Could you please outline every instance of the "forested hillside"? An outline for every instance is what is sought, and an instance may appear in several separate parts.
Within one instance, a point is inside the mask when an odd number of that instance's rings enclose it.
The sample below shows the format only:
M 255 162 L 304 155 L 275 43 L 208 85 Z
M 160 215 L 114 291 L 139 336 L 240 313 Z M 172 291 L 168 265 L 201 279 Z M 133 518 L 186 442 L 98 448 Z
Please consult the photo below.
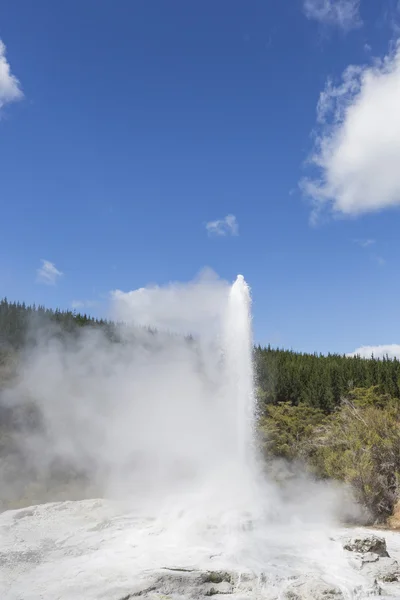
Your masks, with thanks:
M 314 354 L 303 354 L 290 351 L 257 346 L 255 350 L 255 365 L 257 385 L 259 389 L 259 397 L 263 404 L 278 404 L 282 402 L 289 402 L 294 405 L 303 404 L 329 413 L 340 404 L 342 398 L 353 388 L 368 387 L 379 385 L 382 391 L 394 397 L 400 397 L 400 362 L 396 359 L 365 359 L 334 354 L 326 356 Z M 0 355 L 4 358 L 22 348 L 41 327 L 45 327 L 50 323 L 56 324 L 61 332 L 74 332 L 85 326 L 100 328 L 110 337 L 118 341 L 119 337 L 114 324 L 103 319 L 95 319 L 87 315 L 74 312 L 48 309 L 42 306 L 27 306 L 23 303 L 9 302 L 4 298 L 0 303 Z
M 400 496 L 400 364 L 397 359 L 366 359 L 333 354 L 327 356 L 305 354 L 259 346 L 254 349 L 260 440 L 260 445 L 267 463 L 276 459 L 300 463 L 316 477 L 338 479 L 351 485 L 359 502 L 368 509 L 374 520 L 384 521 L 392 515 Z M 20 471 L 25 467 L 13 445 L 13 435 L 35 426 L 35 414 L 29 406 L 23 415 L 16 415 L 1 403 L 2 392 L 13 377 L 20 352 L 29 345 L 37 343 L 38 333 L 50 332 L 52 336 L 72 336 L 83 327 L 101 329 L 111 342 L 121 342 L 120 329 L 112 322 L 69 311 L 54 310 L 17 303 L 10 303 L 5 299 L 0 302 L 0 468 L 13 455 L 14 468 Z M 85 481 L 85 473 L 67 473 L 56 464 L 57 476 L 51 475 L 52 481 L 38 481 L 35 473 L 29 473 L 29 485 L 19 491 L 20 496 L 6 499 L 0 494 L 0 508 L 65 497 L 91 495 L 90 482 Z M 141 343 L 146 343 L 148 334 L 159 336 L 156 331 L 146 330 L 146 336 L 141 335 Z M 72 480 L 74 492 L 68 486 Z M 12 473 L 7 465 L 6 472 Z
M 400 397 L 400 360 L 386 358 L 380 359 L 374 358 L 368 359 L 332 354 L 326 356 L 314 354 L 302 354 L 290 351 L 256 347 L 255 352 L 255 358 L 257 377 L 261 397 L 266 404 L 277 404 L 281 402 L 289 402 L 294 405 L 303 403 L 308 406 L 330 412 L 339 405 L 344 395 L 354 388 L 367 387 L 379 385 L 382 391 L 395 397 Z

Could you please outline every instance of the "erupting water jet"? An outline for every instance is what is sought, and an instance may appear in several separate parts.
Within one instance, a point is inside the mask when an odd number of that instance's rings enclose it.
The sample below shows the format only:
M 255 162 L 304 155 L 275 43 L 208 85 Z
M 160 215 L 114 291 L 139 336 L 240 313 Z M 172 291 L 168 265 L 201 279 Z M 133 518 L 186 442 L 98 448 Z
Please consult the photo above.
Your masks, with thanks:
M 250 290 L 242 275 L 238 275 L 229 292 L 225 329 L 226 375 L 228 379 L 228 389 L 227 398 L 235 412 L 237 440 L 238 461 L 244 465 L 255 458 L 252 454 L 253 446 L 255 408 L 254 403 L 254 379 L 252 357 L 252 351 L 253 345 L 251 323 L 251 301 Z

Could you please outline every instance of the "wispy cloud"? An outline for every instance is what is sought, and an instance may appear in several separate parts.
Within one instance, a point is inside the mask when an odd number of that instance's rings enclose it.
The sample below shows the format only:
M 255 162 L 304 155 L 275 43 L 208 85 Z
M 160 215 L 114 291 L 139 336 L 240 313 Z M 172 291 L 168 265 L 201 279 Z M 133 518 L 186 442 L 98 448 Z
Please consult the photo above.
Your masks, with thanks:
M 376 243 L 376 240 L 374 239 L 369 238 L 367 239 L 355 239 L 354 242 L 355 243 L 361 247 L 364 248 L 370 247 Z
M 8 103 L 16 101 L 23 97 L 23 93 L 21 89 L 19 80 L 11 73 L 11 69 L 6 57 L 6 47 L 0 38 L 0 109 Z
M 382 256 L 378 255 L 373 255 L 373 257 L 372 257 L 376 264 L 378 264 L 378 266 L 382 267 L 386 265 L 386 261 Z
M 386 0 L 384 7 L 383 23 L 387 24 L 390 28 L 395 36 L 398 37 L 400 33 L 400 0 Z
M 74 309 L 93 308 L 97 306 L 98 306 L 99 302 L 95 300 L 73 300 L 71 303 L 71 307 Z
M 376 245 L 376 240 L 372 238 L 365 238 L 363 239 L 354 239 L 353 242 L 359 246 L 359 247 L 368 252 L 370 260 L 374 263 L 380 267 L 386 266 L 386 259 L 380 255 L 376 253 L 372 252 L 372 247 Z
M 349 353 L 348 356 L 360 356 L 364 358 L 371 358 L 372 354 L 376 358 L 382 358 L 389 355 L 389 358 L 400 358 L 400 344 L 388 344 L 386 345 L 366 346 L 362 346 L 358 348 L 353 352 Z
M 344 30 L 349 30 L 359 27 L 362 23 L 359 12 L 360 0 L 304 0 L 304 11 L 307 18 L 315 20 L 323 24 L 337 26 Z
M 206 228 L 210 236 L 211 235 L 223 236 L 230 235 L 234 236 L 238 235 L 239 231 L 237 220 L 235 216 L 230 214 L 221 219 L 217 220 L 206 223 Z
M 37 281 L 44 284 L 51 285 L 56 285 L 57 280 L 64 274 L 56 268 L 55 264 L 47 260 L 43 259 L 41 261 L 41 267 L 37 269 Z
M 329 80 L 320 96 L 317 111 L 317 126 L 315 147 L 309 163 L 317 170 L 317 177 L 303 180 L 300 184 L 304 194 L 312 200 L 313 210 L 311 220 L 315 221 L 327 208 L 337 215 L 352 217 L 400 205 L 400 120 L 399 101 L 400 79 L 400 40 L 388 55 L 380 60 L 375 59 L 370 65 L 364 66 L 351 65 L 344 71 L 341 82 L 336 86 Z

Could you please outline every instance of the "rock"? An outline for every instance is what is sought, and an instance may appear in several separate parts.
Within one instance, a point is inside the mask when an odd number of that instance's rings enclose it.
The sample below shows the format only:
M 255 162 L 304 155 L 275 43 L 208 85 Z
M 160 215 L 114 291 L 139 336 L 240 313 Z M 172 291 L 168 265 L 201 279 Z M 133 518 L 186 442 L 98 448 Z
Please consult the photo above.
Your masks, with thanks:
M 387 550 L 386 543 L 385 539 L 374 535 L 371 535 L 364 538 L 350 538 L 345 541 L 343 548 L 348 551 L 359 553 L 364 555 L 368 553 L 372 553 L 377 555 L 380 557 L 389 557 Z
M 393 582 L 400 581 L 400 569 L 399 565 L 397 561 L 388 557 L 381 557 L 378 561 L 374 562 L 364 562 L 361 571 L 367 575 L 372 578 L 382 582 L 389 583 Z
M 288 588 L 285 590 L 283 598 L 286 600 L 344 600 L 344 596 L 342 592 L 338 587 L 329 584 L 322 580 L 314 579 L 312 580 L 301 580 L 290 584 Z
M 202 576 L 203 583 L 207 583 L 218 584 L 225 582 L 231 584 L 233 579 L 233 575 L 231 573 L 223 571 L 206 571 Z
M 233 586 L 229 583 L 225 581 L 215 584 L 209 583 L 202 591 L 205 596 L 211 596 L 225 594 L 232 594 L 233 590 Z
M 361 559 L 362 565 L 366 563 L 373 563 L 377 562 L 380 558 L 379 555 L 372 552 L 367 552 L 366 554 L 362 555 Z
M 202 584 L 202 591 L 205 596 L 210 596 L 224 594 L 232 594 L 233 590 L 233 575 L 227 572 L 221 571 L 209 571 L 205 573 L 201 576 Z
M 370 535 L 364 538 L 352 538 L 345 541 L 343 548 L 348 551 L 354 553 L 354 558 L 350 558 L 350 564 L 364 575 L 370 580 L 385 583 L 391 583 L 400 581 L 400 567 L 397 561 L 391 558 L 388 553 L 385 539 L 374 535 Z
M 178 568 L 165 568 L 161 571 L 149 573 L 147 579 L 128 595 L 127 598 L 132 598 L 140 596 L 144 600 L 154 600 L 154 598 L 172 599 L 179 598 L 205 598 L 217 595 L 232 595 L 234 588 L 233 582 L 236 575 L 223 571 L 202 571 L 194 569 L 183 569 Z
M 349 564 L 355 569 L 360 571 L 365 564 L 374 563 L 378 562 L 381 558 L 379 556 L 373 553 L 367 553 L 363 555 L 355 554 L 349 558 Z
M 371 598 L 382 596 L 383 591 L 381 587 L 376 580 L 372 582 L 371 587 L 363 587 L 365 588 L 359 587 L 355 588 L 354 592 L 355 598 L 368 598 L 373 597 Z

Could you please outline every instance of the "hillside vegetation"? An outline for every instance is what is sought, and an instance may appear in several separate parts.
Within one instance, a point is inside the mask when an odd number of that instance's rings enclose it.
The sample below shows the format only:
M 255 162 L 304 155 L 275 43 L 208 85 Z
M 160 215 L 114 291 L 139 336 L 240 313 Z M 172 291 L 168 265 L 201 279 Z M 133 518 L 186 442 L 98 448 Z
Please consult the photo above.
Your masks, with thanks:
M 260 443 L 266 462 L 277 458 L 302 464 L 316 477 L 342 480 L 351 485 L 359 502 L 369 510 L 374 520 L 383 522 L 392 514 L 400 494 L 400 362 L 395 359 L 366 359 L 333 354 L 328 356 L 304 354 L 259 346 L 254 349 L 257 391 Z M 54 310 L 17 303 L 10 303 L 5 299 L 0 302 L 0 462 L 4 463 L 14 451 L 12 433 L 17 429 L 37 426 L 34 415 L 28 406 L 23 418 L 2 404 L 2 393 L 13 380 L 21 351 L 36 343 L 38 331 L 49 331 L 56 336 L 73 336 L 83 327 L 100 328 L 111 341 L 117 343 L 121 342 L 118 327 L 109 321 L 95 319 L 75 312 Z M 56 492 L 48 483 L 46 493 L 31 494 L 39 485 L 31 473 L 30 490 L 21 489 L 19 498 L 5 498 L 2 489 L 0 493 L 0 507 L 58 498 L 60 488 L 64 485 L 66 497 L 75 497 L 69 485 L 72 480 L 75 489 L 85 485 L 86 493 L 91 493 L 83 474 L 70 473 Z M 62 480 L 65 474 L 57 472 L 57 477 Z M 156 335 L 153 331 L 147 330 L 147 334 Z

